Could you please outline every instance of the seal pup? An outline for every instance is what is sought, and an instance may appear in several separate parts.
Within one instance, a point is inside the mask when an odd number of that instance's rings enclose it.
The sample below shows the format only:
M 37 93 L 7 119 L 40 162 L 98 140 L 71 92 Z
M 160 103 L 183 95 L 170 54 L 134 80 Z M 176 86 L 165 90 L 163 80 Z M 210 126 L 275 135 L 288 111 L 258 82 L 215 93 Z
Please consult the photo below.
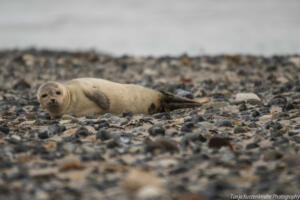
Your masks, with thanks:
M 73 114 L 77 116 L 82 116 L 92 114 L 102 114 L 106 113 L 119 114 L 126 110 L 136 113 L 152 114 L 154 113 L 175 110 L 173 109 L 196 107 L 200 106 L 203 104 L 192 100 L 177 96 L 170 93 L 155 90 L 132 84 L 122 84 L 102 79 L 92 78 L 78 78 L 62 83 L 52 81 L 42 84 L 38 90 L 37 95 L 38 100 L 42 106 L 48 111 L 51 117 L 56 118 L 60 117 L 65 114 Z

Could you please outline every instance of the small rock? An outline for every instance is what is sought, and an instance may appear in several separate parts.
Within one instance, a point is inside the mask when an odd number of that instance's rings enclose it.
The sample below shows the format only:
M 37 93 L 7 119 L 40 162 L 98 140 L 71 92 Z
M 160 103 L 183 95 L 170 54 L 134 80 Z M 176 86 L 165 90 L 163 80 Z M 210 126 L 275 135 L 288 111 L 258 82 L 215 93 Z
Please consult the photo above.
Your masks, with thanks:
M 80 137 L 81 136 L 85 137 L 89 135 L 89 130 L 85 127 L 80 127 L 80 129 L 79 127 L 75 133 L 76 136 Z
M 96 134 L 96 138 L 99 139 L 101 139 L 103 141 L 108 140 L 112 138 L 113 138 L 112 133 L 111 135 L 109 131 L 108 133 L 108 131 L 104 129 L 100 129 Z
M 176 141 L 169 139 L 165 138 L 161 138 L 154 141 L 153 142 L 150 138 L 146 138 L 145 143 L 145 150 L 146 152 L 150 152 L 154 153 L 157 152 L 161 153 L 168 152 L 177 152 L 179 151 L 179 147 L 178 149 Z
M 8 126 L 4 125 L 0 126 L 0 132 L 3 132 L 5 134 L 9 134 L 9 130 L 10 131 Z
M 181 145 L 186 146 L 191 142 L 195 142 L 199 141 L 202 142 L 206 142 L 207 139 L 204 137 L 203 136 L 201 133 L 189 133 L 185 134 L 181 141 Z
M 282 153 L 279 152 L 275 150 L 270 150 L 266 152 L 265 152 L 263 156 L 263 160 L 266 161 L 270 161 L 279 159 L 283 157 Z
M 261 100 L 256 94 L 252 93 L 239 93 L 237 94 L 236 95 L 235 100 L 238 101 L 247 101 L 253 99 L 258 101 L 262 101 Z
M 165 131 L 164 127 L 163 127 L 159 125 L 155 125 L 151 127 L 151 129 L 150 127 L 148 131 L 151 136 L 165 135 Z
M 249 131 L 250 130 L 242 127 L 243 126 L 239 126 L 234 129 L 234 133 L 245 133 Z
M 221 127 L 233 127 L 233 125 L 231 121 L 224 119 L 219 119 L 215 124 L 216 126 Z
M 165 192 L 162 188 L 156 186 L 148 185 L 150 186 L 145 186 L 138 190 L 136 196 L 138 200 L 147 200 L 162 199 Z
M 233 149 L 233 145 L 232 147 L 231 143 L 228 138 L 216 137 L 212 137 L 209 141 L 208 145 L 210 148 L 214 148 L 219 149 L 224 146 L 225 148 L 226 146 L 229 147 L 230 150 L 234 151 Z
M 246 149 L 249 149 L 247 150 L 257 148 L 260 146 L 256 143 L 249 143 L 251 144 L 247 144 Z
M 281 96 L 277 96 L 275 97 L 268 102 L 268 106 L 276 105 L 279 106 L 285 106 L 287 103 L 287 101 L 285 97 Z
M 300 134 L 300 129 L 293 129 L 295 130 L 290 130 L 288 133 L 289 136 L 294 136 Z
M 239 110 L 240 112 L 245 111 L 248 109 L 245 103 L 243 103 L 239 106 Z
M 171 119 L 171 118 L 170 114 L 166 113 L 157 113 L 152 116 L 156 119 L 169 120 Z
M 293 138 L 296 143 L 300 143 L 300 136 L 294 136 Z
M 146 186 L 150 186 L 154 187 L 163 188 L 164 186 L 164 182 L 159 178 L 154 175 L 149 171 L 146 169 L 133 169 L 131 170 L 130 170 L 123 180 L 121 184 L 124 189 L 130 193 L 134 193 L 139 191 L 142 188 Z
M 180 165 L 173 169 L 168 173 L 171 175 L 177 175 L 188 171 L 190 169 L 187 167 L 188 166 L 184 164 L 180 164 Z
M 185 122 L 181 128 L 181 131 L 186 132 L 192 132 L 192 128 L 194 127 L 194 123 L 192 122 Z
M 193 94 L 190 92 L 185 90 L 179 89 L 178 88 L 175 92 L 176 95 L 182 97 L 193 99 Z

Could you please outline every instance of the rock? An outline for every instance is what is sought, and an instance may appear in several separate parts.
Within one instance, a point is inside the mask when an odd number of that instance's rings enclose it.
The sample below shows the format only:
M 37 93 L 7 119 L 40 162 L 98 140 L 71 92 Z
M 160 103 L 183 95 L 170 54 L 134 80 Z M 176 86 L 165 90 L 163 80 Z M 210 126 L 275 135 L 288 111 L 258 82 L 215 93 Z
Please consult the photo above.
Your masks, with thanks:
M 256 143 L 249 143 L 251 144 L 247 144 L 246 148 L 247 150 L 257 148 L 260 146 Z
M 300 134 L 300 129 L 293 129 L 295 130 L 290 130 L 288 133 L 289 136 L 294 136 Z
M 85 137 L 89 135 L 89 130 L 85 127 L 80 127 L 80 129 L 79 127 L 75 133 L 76 136 L 80 137 L 82 137 L 80 136 Z
M 233 125 L 231 121 L 224 119 L 219 119 L 215 124 L 216 126 L 221 127 L 233 127 Z
M 179 89 L 178 88 L 175 92 L 176 95 L 182 97 L 193 99 L 193 96 L 191 92 L 185 90 Z
M 114 137 L 113 136 L 113 135 L 105 129 L 100 129 L 96 134 L 96 138 L 99 139 L 101 139 L 103 141 L 108 140 Z
M 164 182 L 159 178 L 146 169 L 133 169 L 128 172 L 128 173 L 124 178 L 121 183 L 122 187 L 128 192 L 131 193 L 135 193 L 137 192 L 144 187 L 149 187 L 149 186 L 153 187 L 162 188 L 164 187 Z
M 194 123 L 192 122 L 186 122 L 182 125 L 181 130 L 181 131 L 186 132 L 192 132 L 192 128 L 194 127 Z
M 201 132 L 199 133 L 190 133 L 184 134 L 186 135 L 182 138 L 181 143 L 181 145 L 186 146 L 190 143 L 196 142 L 198 141 L 202 142 L 206 142 L 207 139 L 203 136 Z
M 145 141 L 145 151 L 148 152 L 156 153 L 156 152 L 160 153 L 169 152 L 174 153 L 172 152 L 177 152 L 179 151 L 179 147 L 178 149 L 177 145 L 176 141 L 170 139 L 164 138 L 160 138 L 153 141 L 149 138 L 148 137 Z
M 159 125 L 156 125 L 152 126 L 152 127 L 148 129 L 148 131 L 151 136 L 154 136 L 163 135 L 161 136 L 165 135 L 165 131 L 164 127 L 163 127 Z
M 287 101 L 285 97 L 281 96 L 277 96 L 275 97 L 268 102 L 268 106 L 273 106 L 271 105 L 279 106 L 283 107 L 284 106 L 287 104 Z
M 263 160 L 266 161 L 270 161 L 277 160 L 283 157 L 282 153 L 281 153 L 276 150 L 268 150 L 270 151 L 266 151 L 263 156 Z
M 165 191 L 161 188 L 156 186 L 148 185 L 150 186 L 145 186 L 138 190 L 136 196 L 138 200 L 147 200 L 162 199 L 165 193 Z
M 234 133 L 245 133 L 249 131 L 250 130 L 242 127 L 243 126 L 239 126 L 234 129 Z
M 231 144 L 231 143 L 228 138 L 214 137 L 212 137 L 209 141 L 208 146 L 211 148 L 216 148 L 218 149 L 224 146 L 225 147 L 229 147 L 229 150 L 230 148 L 233 152 L 233 148 Z
M 261 100 L 256 94 L 252 93 L 237 93 L 235 97 L 235 100 L 239 102 L 242 101 L 246 101 L 254 99 L 254 100 L 261 101 Z
M 0 126 L 0 132 L 3 132 L 5 134 L 9 134 L 9 127 L 5 125 L 1 125 L 3 126 Z
M 299 144 L 300 142 L 300 136 L 294 136 L 293 138 L 295 142 Z

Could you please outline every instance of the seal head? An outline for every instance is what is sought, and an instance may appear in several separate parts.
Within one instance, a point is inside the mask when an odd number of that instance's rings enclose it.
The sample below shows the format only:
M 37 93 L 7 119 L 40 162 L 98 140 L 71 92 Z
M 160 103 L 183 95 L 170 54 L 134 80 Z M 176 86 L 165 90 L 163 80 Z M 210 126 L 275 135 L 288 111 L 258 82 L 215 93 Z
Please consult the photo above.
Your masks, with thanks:
M 67 89 L 64 85 L 57 82 L 48 82 L 40 86 L 37 95 L 37 97 L 41 105 L 46 109 L 47 109 L 52 117 L 59 117 L 63 112 L 69 97 L 67 90 Z

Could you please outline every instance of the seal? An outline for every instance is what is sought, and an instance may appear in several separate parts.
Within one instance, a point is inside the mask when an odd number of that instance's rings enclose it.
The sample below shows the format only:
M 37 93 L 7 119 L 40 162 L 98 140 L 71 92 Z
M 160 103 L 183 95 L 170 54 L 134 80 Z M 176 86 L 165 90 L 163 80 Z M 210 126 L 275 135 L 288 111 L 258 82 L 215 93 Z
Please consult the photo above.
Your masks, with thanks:
M 78 78 L 62 83 L 52 81 L 42 84 L 38 90 L 37 95 L 38 100 L 42 106 L 48 111 L 51 117 L 56 118 L 60 117 L 65 114 L 73 114 L 77 116 L 83 116 L 93 114 L 102 114 L 106 113 L 119 114 L 127 110 L 136 113 L 153 114 L 159 112 L 170 111 L 175 109 L 184 108 L 197 107 L 203 104 L 189 99 L 173 95 L 173 94 L 162 91 L 158 91 L 133 84 L 122 84 L 102 79 L 92 78 Z

